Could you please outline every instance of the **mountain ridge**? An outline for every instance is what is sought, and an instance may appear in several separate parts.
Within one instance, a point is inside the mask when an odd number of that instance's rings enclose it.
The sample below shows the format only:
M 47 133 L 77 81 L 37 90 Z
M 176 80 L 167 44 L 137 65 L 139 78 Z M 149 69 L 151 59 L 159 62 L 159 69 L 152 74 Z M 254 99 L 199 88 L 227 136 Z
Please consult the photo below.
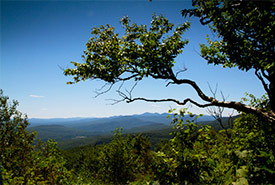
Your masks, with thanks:
M 71 125 L 71 126 L 76 124 L 83 123 L 88 123 L 97 121 L 100 122 L 105 122 L 101 120 L 110 120 L 133 117 L 148 121 L 157 120 L 168 124 L 172 121 L 169 119 L 167 119 L 168 113 L 152 113 L 147 112 L 140 114 L 126 115 L 122 115 L 106 117 L 82 117 L 62 118 L 30 118 L 28 119 L 30 123 L 30 127 L 35 126 L 47 124 L 54 124 L 67 125 L 65 126 Z M 205 115 L 202 117 L 198 118 L 198 121 L 208 121 L 215 120 L 211 117 L 213 116 Z M 185 118 L 190 118 L 187 114 Z
M 172 120 L 172 115 L 168 118 L 169 113 L 147 113 L 139 114 L 118 116 L 114 116 L 103 118 L 63 118 L 41 119 L 34 118 L 29 119 L 30 125 L 28 126 L 28 130 L 37 131 L 38 133 L 38 138 L 44 140 L 44 141 L 50 138 L 59 141 L 66 139 L 71 139 L 81 137 L 86 137 L 103 135 L 110 134 L 118 128 L 123 128 L 124 132 L 143 132 L 149 130 L 158 130 L 164 128 L 169 128 Z M 209 116 L 203 116 L 198 119 L 198 121 L 210 121 L 214 119 Z M 188 114 L 183 118 L 184 120 L 191 119 Z

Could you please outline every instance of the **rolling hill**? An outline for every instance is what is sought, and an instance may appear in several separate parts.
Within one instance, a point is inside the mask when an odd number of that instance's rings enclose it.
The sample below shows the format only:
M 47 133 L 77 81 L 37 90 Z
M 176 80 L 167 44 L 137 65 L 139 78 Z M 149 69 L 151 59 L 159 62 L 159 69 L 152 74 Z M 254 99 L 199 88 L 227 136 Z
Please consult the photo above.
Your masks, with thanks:
M 57 141 L 61 144 L 63 143 L 72 146 L 83 144 L 95 144 L 107 142 L 112 135 L 112 132 L 118 128 L 123 127 L 123 133 L 147 133 L 155 138 L 158 137 L 156 133 L 161 137 L 169 137 L 169 132 L 171 132 L 171 126 L 169 126 L 172 119 L 172 115 L 168 120 L 167 117 L 170 114 L 164 113 L 165 114 L 151 113 L 145 113 L 140 115 L 120 116 L 116 116 L 105 118 L 67 118 L 45 119 L 29 119 L 30 125 L 27 130 L 37 131 L 38 135 L 38 139 L 44 140 L 53 139 Z M 209 122 L 213 121 L 213 118 L 210 116 L 204 116 L 200 117 L 198 121 Z M 187 115 L 184 120 L 191 118 Z M 161 134 L 165 132 L 164 136 Z

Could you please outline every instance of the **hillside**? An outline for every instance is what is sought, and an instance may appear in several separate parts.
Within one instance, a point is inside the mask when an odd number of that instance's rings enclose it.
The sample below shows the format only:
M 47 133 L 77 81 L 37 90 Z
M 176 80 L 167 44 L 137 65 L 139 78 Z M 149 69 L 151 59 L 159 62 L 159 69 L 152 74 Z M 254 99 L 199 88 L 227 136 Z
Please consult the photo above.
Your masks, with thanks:
M 170 127 L 169 125 L 172 119 L 172 118 L 167 119 L 168 113 L 161 114 L 155 113 L 145 113 L 140 115 L 120 116 L 116 116 L 105 118 L 73 118 L 41 119 L 29 119 L 30 123 L 28 130 L 38 131 L 38 138 L 42 140 L 53 139 L 59 142 L 64 140 L 73 139 L 85 138 L 89 136 L 102 135 L 111 135 L 113 131 L 117 128 L 123 128 L 123 133 L 134 133 L 166 129 Z M 213 120 L 213 118 L 209 116 L 203 116 L 198 120 L 205 121 Z M 187 115 L 184 119 L 191 119 Z
M 67 127 L 60 125 L 39 125 L 41 126 L 36 126 L 27 128 L 27 130 L 34 131 L 38 132 L 37 133 L 37 137 L 42 140 L 45 141 L 49 139 L 53 139 L 57 141 L 65 140 L 69 139 L 78 138 L 84 138 L 86 137 L 95 135 L 95 133 L 90 132 L 83 130 L 72 128 Z
M 77 146 L 94 145 L 102 144 L 110 142 L 112 139 L 113 131 L 117 128 L 123 127 L 123 134 L 133 134 L 142 133 L 150 138 L 153 147 L 163 139 L 167 139 L 171 138 L 172 127 L 170 126 L 171 118 L 167 119 L 168 114 L 156 114 L 146 113 L 141 115 L 122 116 L 118 116 L 106 118 L 83 118 L 61 119 L 42 119 L 38 120 L 32 119 L 31 122 L 38 126 L 32 126 L 28 127 L 28 131 L 29 130 L 37 131 L 39 139 L 45 141 L 51 138 L 57 141 L 60 148 L 65 149 L 75 147 Z M 208 116 L 202 116 L 196 124 L 209 125 L 216 130 L 222 129 L 219 123 L 212 118 Z M 223 121 L 225 128 L 228 128 L 228 118 L 224 118 Z M 184 120 L 190 119 L 187 115 Z M 45 125 L 38 125 L 43 123 Z M 58 123 L 56 124 L 50 124 L 52 123 Z

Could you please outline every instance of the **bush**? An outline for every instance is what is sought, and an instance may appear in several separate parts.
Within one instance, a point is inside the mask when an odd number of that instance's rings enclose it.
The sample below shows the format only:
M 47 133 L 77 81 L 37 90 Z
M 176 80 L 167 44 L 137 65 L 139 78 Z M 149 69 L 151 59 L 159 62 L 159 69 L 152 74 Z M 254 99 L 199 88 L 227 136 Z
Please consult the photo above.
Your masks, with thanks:
M 39 183 L 48 184 L 65 184 L 72 181 L 72 173 L 64 167 L 65 161 L 62 156 L 54 141 L 50 140 L 48 142 L 44 143 L 40 141 L 38 145 L 35 146 L 34 142 L 36 133 L 27 131 L 26 128 L 29 124 L 27 120 L 27 116 L 23 117 L 21 113 L 16 109 L 18 105 L 18 101 L 13 101 L 12 104 L 8 102 L 8 97 L 3 95 L 3 91 L 0 90 L 0 144 L 1 168 L 3 179 L 0 179 L 6 184 L 35 184 Z

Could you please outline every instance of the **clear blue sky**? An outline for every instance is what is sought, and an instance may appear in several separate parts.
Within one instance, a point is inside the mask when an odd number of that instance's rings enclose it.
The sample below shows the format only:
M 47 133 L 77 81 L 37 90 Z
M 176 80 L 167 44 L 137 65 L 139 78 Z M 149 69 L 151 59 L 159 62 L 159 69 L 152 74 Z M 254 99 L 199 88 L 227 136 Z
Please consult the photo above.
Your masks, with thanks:
M 113 102 L 105 99 L 120 99 L 114 90 L 95 99 L 94 90 L 101 87 L 104 83 L 100 81 L 87 81 L 72 85 L 65 85 L 72 78 L 64 76 L 59 66 L 64 68 L 71 67 L 70 61 L 80 61 L 86 44 L 90 37 L 91 28 L 104 24 L 110 24 L 116 27 L 118 32 L 122 31 L 119 21 L 121 17 L 128 15 L 131 20 L 139 24 L 149 24 L 153 11 L 157 14 L 163 13 L 173 24 L 179 24 L 187 21 L 180 15 L 180 10 L 191 6 L 191 1 L 158 1 L 134 0 L 132 1 L 43 1 L 38 2 L 32 1 L 1 1 L 1 43 L 0 88 L 4 90 L 4 94 L 20 102 L 19 110 L 32 118 L 81 117 L 103 117 L 117 115 L 139 114 L 146 112 L 167 112 L 170 107 L 180 108 L 172 103 L 157 103 L 136 102 L 129 104 L 123 102 L 115 105 L 107 105 Z M 214 87 L 218 83 L 218 88 L 231 100 L 239 101 L 246 91 L 260 97 L 264 92 L 259 81 L 255 77 L 253 71 L 245 72 L 234 69 L 224 69 L 220 66 L 207 65 L 205 61 L 199 55 L 199 43 L 205 43 L 205 35 L 214 36 L 207 27 L 202 27 L 197 19 L 191 19 L 191 29 L 185 34 L 184 38 L 188 38 L 190 42 L 182 54 L 176 60 L 175 70 L 179 70 L 184 66 L 189 69 L 180 76 L 196 81 L 206 94 L 210 94 L 208 83 Z M 140 97 L 153 98 L 175 98 L 181 100 L 187 97 L 200 101 L 194 90 L 187 85 L 165 87 L 167 82 L 148 79 L 139 83 L 133 94 Z M 195 113 L 205 113 L 205 110 L 191 106 L 189 110 Z M 130 83 L 124 87 L 130 89 Z

